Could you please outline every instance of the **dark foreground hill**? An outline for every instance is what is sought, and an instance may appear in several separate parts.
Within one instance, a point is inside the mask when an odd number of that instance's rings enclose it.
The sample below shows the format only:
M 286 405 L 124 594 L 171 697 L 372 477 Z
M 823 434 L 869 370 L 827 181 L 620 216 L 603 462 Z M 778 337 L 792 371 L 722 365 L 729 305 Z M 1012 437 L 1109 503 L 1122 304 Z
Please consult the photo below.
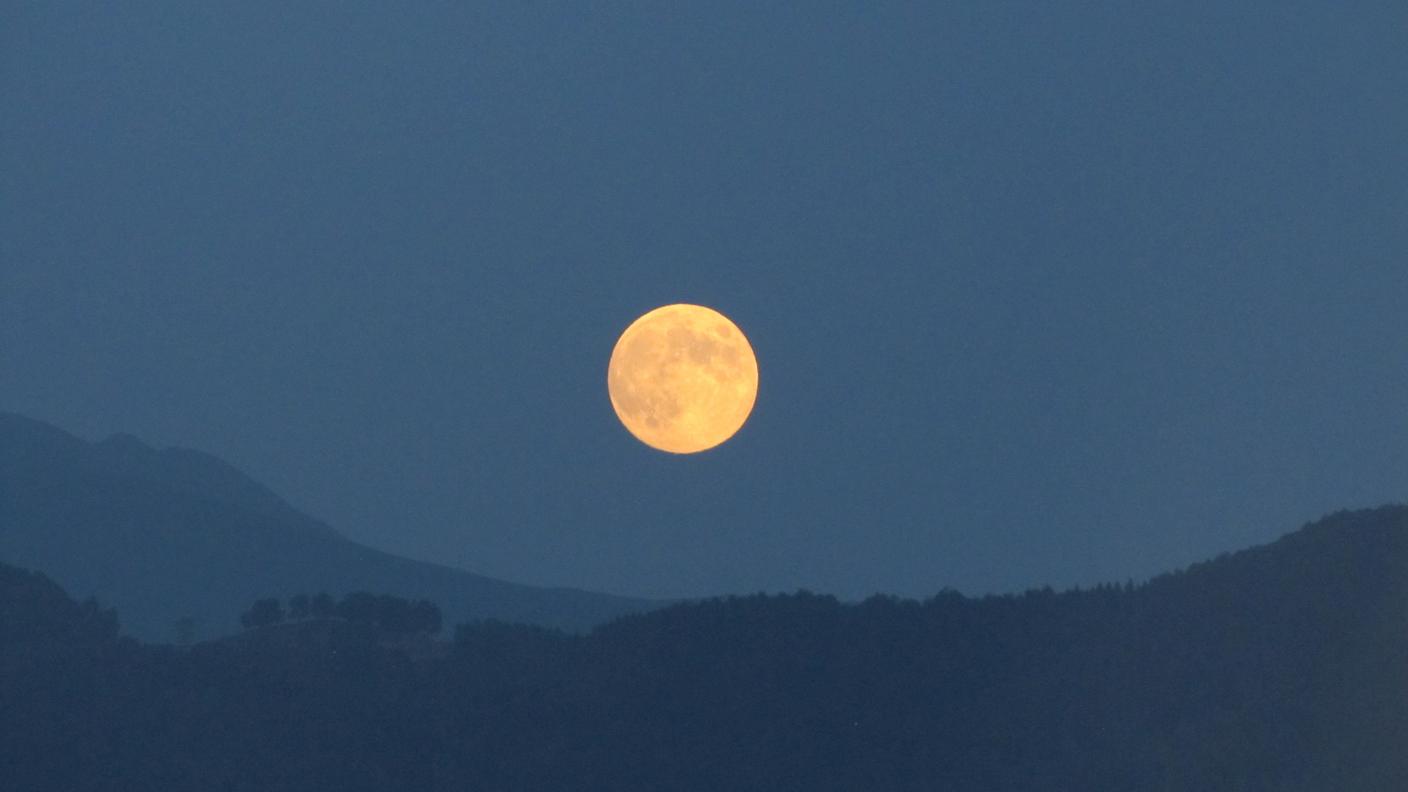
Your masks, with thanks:
M 949 593 L 921 603 L 880 598 L 849 606 L 809 594 L 696 602 L 618 620 L 582 637 L 492 622 L 461 627 L 446 651 L 407 653 L 365 625 L 330 620 L 272 627 L 184 651 L 118 639 L 110 613 L 72 602 L 43 577 L 0 567 L 0 788 L 35 790 L 585 790 L 931 792 L 938 790 L 1377 791 L 1408 790 L 1408 507 L 1334 515 L 1270 545 L 1230 555 L 1142 585 L 971 600 Z
M 145 640 L 170 641 L 178 632 L 209 636 L 235 632 L 240 611 L 258 596 L 324 591 L 336 595 L 360 589 L 433 600 L 452 621 L 492 618 L 579 630 L 652 603 L 580 591 L 517 585 L 442 566 L 397 557 L 348 540 L 324 524 L 299 512 L 267 489 L 215 457 L 184 449 L 154 450 L 131 436 L 119 435 L 99 443 L 87 443 L 49 425 L 0 412 L 0 561 L 43 571 L 78 597 L 93 595 L 121 612 L 124 630 Z

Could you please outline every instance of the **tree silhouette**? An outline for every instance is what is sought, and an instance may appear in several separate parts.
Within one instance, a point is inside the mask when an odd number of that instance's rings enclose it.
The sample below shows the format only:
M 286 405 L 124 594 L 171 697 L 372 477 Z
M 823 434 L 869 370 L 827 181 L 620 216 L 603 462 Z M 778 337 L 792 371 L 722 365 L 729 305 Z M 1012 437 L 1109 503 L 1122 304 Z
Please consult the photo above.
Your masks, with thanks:
M 196 621 L 191 617 L 184 617 L 177 620 L 173 623 L 173 638 L 177 646 L 185 647 L 193 643 L 196 629 Z
M 288 612 L 288 617 L 292 620 L 303 620 L 309 618 L 311 614 L 311 605 L 309 597 L 305 594 L 300 593 L 289 599 Z
M 438 606 L 427 600 L 418 600 L 411 605 L 410 614 L 411 632 L 422 632 L 433 635 L 439 633 L 442 628 L 442 615 Z
M 326 592 L 321 592 L 311 598 L 310 605 L 310 615 L 316 619 L 325 619 L 332 618 L 336 612 L 336 601 Z
M 366 592 L 353 592 L 342 599 L 335 607 L 335 616 L 349 622 L 373 626 L 379 632 L 391 635 L 402 635 L 419 633 L 434 634 L 439 632 L 442 626 L 442 616 L 438 606 L 426 600 L 412 601 L 390 595 L 376 595 Z
M 372 624 L 376 621 L 377 607 L 377 597 L 367 592 L 354 592 L 345 596 L 336 606 L 335 613 L 337 617 L 355 624 Z
M 285 612 L 279 600 L 275 598 L 257 600 L 241 617 L 241 623 L 247 629 L 254 629 L 283 622 L 285 618 Z

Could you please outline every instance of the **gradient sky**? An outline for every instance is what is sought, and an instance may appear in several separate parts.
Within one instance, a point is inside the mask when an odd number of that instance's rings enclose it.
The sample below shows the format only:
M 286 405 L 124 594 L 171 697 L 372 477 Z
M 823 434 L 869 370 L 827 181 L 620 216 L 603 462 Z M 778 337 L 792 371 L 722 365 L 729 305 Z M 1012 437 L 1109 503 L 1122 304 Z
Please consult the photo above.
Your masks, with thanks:
M 50 421 L 92 440 L 120 431 L 220 455 L 360 542 L 513 580 L 651 596 L 807 588 L 853 597 L 878 591 L 927 596 L 946 586 L 976 593 L 1144 576 L 1274 537 L 1330 510 L 1408 499 L 1408 3 L 1299 2 L 1001 3 L 960 3 L 188 3 L 7 3 L 0 12 L 0 408 Z M 694 458 L 647 450 L 617 424 L 604 385 L 615 337 L 641 312 L 677 300 L 715 306 L 743 327 L 758 354 L 762 386 L 754 415 L 732 442 Z

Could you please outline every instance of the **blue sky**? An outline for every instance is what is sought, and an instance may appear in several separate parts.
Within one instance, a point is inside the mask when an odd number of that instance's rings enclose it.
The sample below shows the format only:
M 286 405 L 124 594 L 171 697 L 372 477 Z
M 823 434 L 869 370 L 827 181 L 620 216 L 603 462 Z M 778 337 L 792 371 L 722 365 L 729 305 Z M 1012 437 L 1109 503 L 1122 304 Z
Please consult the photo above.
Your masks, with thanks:
M 878 591 L 924 596 L 947 586 L 974 593 L 1139 577 L 1274 537 L 1328 510 L 1404 500 L 1408 476 L 1408 8 L 1399 3 L 1257 3 L 1236 4 L 736 3 L 276 4 L 40 4 L 10 7 L 0 27 L 0 407 L 54 422 L 93 440 L 118 430 L 223 456 L 354 538 L 396 552 L 520 581 L 656 596 L 808 588 L 854 597 Z M 757 350 L 762 387 L 745 430 L 714 452 L 683 459 L 650 452 L 618 426 L 605 392 L 605 365 L 618 332 L 644 310 L 678 300 L 714 306 L 738 322 Z

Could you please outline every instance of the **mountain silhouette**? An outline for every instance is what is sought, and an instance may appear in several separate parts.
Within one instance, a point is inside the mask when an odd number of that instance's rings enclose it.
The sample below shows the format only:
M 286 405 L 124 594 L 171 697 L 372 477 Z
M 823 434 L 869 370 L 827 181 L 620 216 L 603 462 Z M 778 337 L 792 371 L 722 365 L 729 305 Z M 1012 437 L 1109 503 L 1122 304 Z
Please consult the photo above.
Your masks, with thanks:
M 265 487 L 216 457 L 186 449 L 156 450 L 127 434 L 90 444 L 46 423 L 0 412 L 0 560 L 44 572 L 77 597 L 94 596 L 120 612 L 124 631 L 146 640 L 171 641 L 178 624 L 197 638 L 236 632 L 240 611 L 258 596 L 366 590 L 437 602 L 450 622 L 491 618 L 578 630 L 657 603 L 576 590 L 513 584 L 443 566 L 406 559 L 350 541 L 323 523 L 298 511 Z
M 1068 792 L 1072 790 L 1158 790 L 1165 792 L 1408 790 L 1408 507 L 1338 513 L 1268 545 L 1232 554 L 1144 583 L 971 599 L 949 591 L 922 602 L 877 597 L 852 606 L 806 592 L 683 603 L 619 618 L 582 635 L 490 621 L 463 625 L 440 651 L 408 652 L 367 624 L 337 617 L 271 626 L 181 650 L 118 638 L 115 617 L 99 603 L 76 603 L 43 576 L 0 565 L 0 774 L 0 789 L 453 790 L 457 789 L 787 792 Z

